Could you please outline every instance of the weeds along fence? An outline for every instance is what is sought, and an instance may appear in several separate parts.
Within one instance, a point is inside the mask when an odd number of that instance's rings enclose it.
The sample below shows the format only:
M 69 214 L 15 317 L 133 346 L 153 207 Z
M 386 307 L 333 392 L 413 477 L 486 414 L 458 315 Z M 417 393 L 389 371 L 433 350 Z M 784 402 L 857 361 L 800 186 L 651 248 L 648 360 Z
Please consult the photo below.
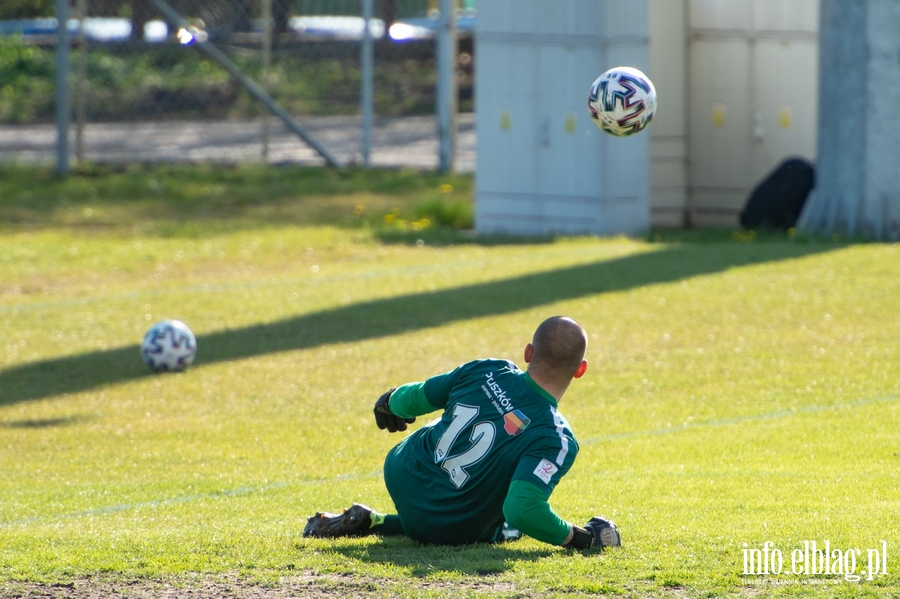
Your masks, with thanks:
M 349 164 L 451 169 L 455 164 L 457 131 L 471 132 L 474 0 L 18 0 L 0 3 L 0 162 L 55 162 L 62 173 L 78 163 L 180 162 L 184 161 Z

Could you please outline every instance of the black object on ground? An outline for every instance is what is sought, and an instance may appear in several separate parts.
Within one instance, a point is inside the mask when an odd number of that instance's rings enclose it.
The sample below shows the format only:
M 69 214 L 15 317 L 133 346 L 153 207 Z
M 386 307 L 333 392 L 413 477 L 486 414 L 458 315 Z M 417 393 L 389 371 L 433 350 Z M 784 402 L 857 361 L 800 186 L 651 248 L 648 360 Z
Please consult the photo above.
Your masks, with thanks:
M 795 226 L 808 196 L 814 185 L 814 165 L 803 158 L 790 158 L 783 162 L 756 186 L 751 194 L 744 209 L 740 215 L 740 224 L 747 229 L 777 229 L 786 230 Z

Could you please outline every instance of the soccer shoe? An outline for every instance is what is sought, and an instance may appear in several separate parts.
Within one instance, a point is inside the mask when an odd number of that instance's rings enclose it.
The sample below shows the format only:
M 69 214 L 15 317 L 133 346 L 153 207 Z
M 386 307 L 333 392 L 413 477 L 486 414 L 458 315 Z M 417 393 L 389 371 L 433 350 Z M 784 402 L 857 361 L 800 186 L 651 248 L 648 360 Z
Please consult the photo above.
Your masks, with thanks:
M 348 536 L 356 536 L 364 534 L 369 530 L 372 524 L 371 516 L 374 511 L 367 506 L 360 504 L 354 504 L 349 508 L 344 510 L 342 514 L 336 514 L 320 512 L 309 518 L 303 532 L 303 537 L 311 537 L 328 538 Z
M 501 528 L 500 532 L 502 541 L 507 542 L 514 541 L 520 539 L 523 535 L 523 533 L 517 529 L 512 527 L 505 521 Z

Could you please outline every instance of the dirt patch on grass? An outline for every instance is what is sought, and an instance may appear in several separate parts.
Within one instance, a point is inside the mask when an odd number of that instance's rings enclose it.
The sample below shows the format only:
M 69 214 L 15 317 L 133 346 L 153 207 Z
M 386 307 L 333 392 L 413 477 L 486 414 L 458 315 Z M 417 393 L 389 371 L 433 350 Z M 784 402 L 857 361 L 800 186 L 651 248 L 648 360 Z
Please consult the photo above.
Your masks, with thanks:
M 460 581 L 439 581 L 419 579 L 391 580 L 345 574 L 320 575 L 309 573 L 282 578 L 274 583 L 253 582 L 235 575 L 196 575 L 167 580 L 137 579 L 125 580 L 103 579 L 81 579 L 64 583 L 0 582 L 0 599 L 314 599 L 381 599 L 425 596 L 432 599 L 468 597 L 498 599 L 557 597 L 563 596 L 569 599 L 597 597 L 594 593 L 559 590 L 538 590 L 488 576 Z M 612 593 L 617 596 L 646 599 L 686 599 L 699 595 L 695 590 L 679 587 L 656 587 L 637 581 Z M 743 587 L 728 595 L 741 599 L 754 599 L 767 593 L 756 587 Z
M 414 596 L 419 592 L 426 592 L 429 596 L 450 597 L 481 595 L 496 597 L 521 597 L 526 595 L 511 583 L 491 580 L 464 582 L 423 581 L 411 584 L 407 582 L 390 582 L 379 579 L 346 575 L 310 575 L 283 578 L 275 584 L 261 584 L 229 576 L 185 578 L 172 581 L 161 581 L 141 579 L 124 581 L 85 579 L 55 584 L 17 582 L 0 584 L 0 599 L 183 599 L 269 599 L 346 598 L 363 599 L 404 596 Z

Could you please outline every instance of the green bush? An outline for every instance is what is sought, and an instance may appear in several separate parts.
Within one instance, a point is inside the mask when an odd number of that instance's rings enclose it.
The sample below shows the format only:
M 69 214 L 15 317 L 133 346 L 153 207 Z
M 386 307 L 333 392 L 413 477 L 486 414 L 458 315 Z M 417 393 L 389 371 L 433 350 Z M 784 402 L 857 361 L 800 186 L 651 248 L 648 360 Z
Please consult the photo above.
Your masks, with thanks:
M 434 226 L 459 230 L 472 228 L 474 224 L 474 212 L 472 202 L 461 199 L 453 199 L 435 198 L 420 203 L 416 208 L 415 213 L 418 220 L 426 219 Z
M 14 20 L 46 17 L 55 15 L 55 5 L 54 0 L 4 0 L 0 5 L 0 20 Z
M 0 39 L 0 122 L 15 123 L 25 123 L 52 113 L 53 109 L 55 64 L 53 54 L 36 46 L 26 45 L 15 39 L 9 40 Z

